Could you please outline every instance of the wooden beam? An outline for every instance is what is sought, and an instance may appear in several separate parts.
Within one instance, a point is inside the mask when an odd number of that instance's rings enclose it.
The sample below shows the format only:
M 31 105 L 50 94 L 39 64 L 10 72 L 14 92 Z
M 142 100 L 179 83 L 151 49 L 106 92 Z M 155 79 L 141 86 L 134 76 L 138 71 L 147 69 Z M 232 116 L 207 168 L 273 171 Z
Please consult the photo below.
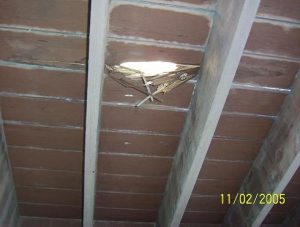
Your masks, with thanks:
M 93 227 L 95 191 L 95 186 L 97 167 L 97 160 L 99 131 L 100 123 L 101 103 L 101 98 L 104 74 L 104 67 L 106 47 L 107 25 L 109 10 L 108 11 L 109 4 L 109 0 L 91 0 L 90 26 L 89 39 L 89 48 L 88 69 L 87 92 L 86 118 L 85 123 L 85 142 L 84 165 L 84 190 L 83 213 L 83 227 Z
M 249 193 L 255 196 L 258 193 L 268 194 L 281 193 L 284 189 L 297 169 L 299 168 L 300 162 L 300 72 L 294 83 L 291 94 L 287 96 L 277 119 L 274 123 L 263 145 L 240 189 L 239 193 Z M 231 206 L 226 215 L 224 221 L 224 226 L 260 226 L 264 219 L 271 209 L 274 204 L 258 205 L 257 202 L 255 204 L 246 206 L 237 204 Z
M 191 194 L 199 173 L 211 141 L 227 97 L 236 71 L 245 45 L 260 1 L 256 0 L 219 0 L 217 6 L 211 33 L 208 43 L 208 45 L 200 71 L 200 81 L 197 86 L 192 101 L 190 111 L 188 112 L 180 143 L 172 165 L 171 171 L 168 179 L 164 197 L 160 208 L 158 220 L 158 225 L 163 227 L 174 226 L 179 226 L 182 217 Z

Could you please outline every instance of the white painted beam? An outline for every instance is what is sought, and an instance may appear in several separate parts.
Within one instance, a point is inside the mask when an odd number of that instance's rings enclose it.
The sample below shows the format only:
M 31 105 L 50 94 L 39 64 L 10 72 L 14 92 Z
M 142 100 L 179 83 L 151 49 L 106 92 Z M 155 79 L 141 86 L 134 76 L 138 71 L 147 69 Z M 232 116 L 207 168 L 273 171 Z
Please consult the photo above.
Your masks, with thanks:
M 179 226 L 182 217 L 191 194 L 204 160 L 230 89 L 235 74 L 243 51 L 260 1 L 258 0 L 219 0 L 217 6 L 212 29 L 204 59 L 200 72 L 201 78 L 200 82 L 196 88 L 192 101 L 191 108 L 187 116 L 180 143 L 172 165 L 171 171 L 168 179 L 164 197 L 160 208 L 158 220 L 158 226 L 165 227 L 174 227 Z
M 107 27 L 109 11 L 109 0 L 91 0 L 90 26 L 89 39 L 88 75 L 87 86 L 87 101 L 86 112 L 85 131 L 84 176 L 84 190 L 83 213 L 83 227 L 93 227 L 95 192 L 95 186 L 97 167 L 97 160 L 100 120 L 101 108 L 100 104 L 104 77 L 104 67 L 106 47 Z
M 288 95 L 279 114 L 262 146 L 262 147 L 253 164 L 240 189 L 239 193 L 250 193 L 255 197 L 257 193 L 270 194 L 281 194 L 300 165 L 300 72 L 299 72 L 293 86 L 291 94 Z M 224 226 L 237 226 L 237 222 L 241 226 L 249 226 L 256 227 L 260 226 L 267 215 L 273 206 L 273 204 L 258 205 L 257 202 L 255 204 L 246 206 L 237 204 L 231 206 L 226 215 L 224 221 Z

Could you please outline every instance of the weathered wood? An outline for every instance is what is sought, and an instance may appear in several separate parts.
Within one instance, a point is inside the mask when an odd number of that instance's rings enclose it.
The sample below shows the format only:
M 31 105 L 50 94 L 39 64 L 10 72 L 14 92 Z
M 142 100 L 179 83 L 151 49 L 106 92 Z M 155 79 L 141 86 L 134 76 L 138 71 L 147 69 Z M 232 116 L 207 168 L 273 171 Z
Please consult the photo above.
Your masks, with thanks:
M 239 193 L 250 193 L 255 196 L 258 193 L 270 194 L 281 193 L 284 189 L 299 166 L 300 164 L 300 80 L 299 75 L 296 79 L 291 93 L 287 96 L 285 101 L 279 114 L 262 146 L 260 151 L 242 185 Z M 236 204 L 230 207 L 224 220 L 224 225 L 229 226 L 237 226 L 237 222 L 241 226 L 260 226 L 264 219 L 271 209 L 274 204 L 258 205 L 256 202 L 254 205 L 248 206 Z
M 92 0 L 91 3 L 90 29 L 89 40 L 89 51 L 88 70 L 87 93 L 87 98 L 85 130 L 85 146 L 84 169 L 84 195 L 83 218 L 83 227 L 93 227 L 95 195 L 95 187 L 97 167 L 97 160 L 100 120 L 100 106 L 101 99 L 104 76 L 104 66 L 106 47 L 107 21 L 109 12 L 108 13 L 109 0 Z
M 158 225 L 163 227 L 172 226 L 179 226 L 182 217 L 196 181 L 203 162 L 215 130 L 228 94 L 248 36 L 259 4 L 259 0 L 241 0 L 237 1 L 229 0 L 221 0 L 218 3 L 211 34 L 209 39 L 208 46 L 200 72 L 201 78 L 200 82 L 196 88 L 190 110 L 188 113 L 185 125 L 177 152 L 175 156 L 165 191 L 165 195 L 160 208 L 158 221 Z

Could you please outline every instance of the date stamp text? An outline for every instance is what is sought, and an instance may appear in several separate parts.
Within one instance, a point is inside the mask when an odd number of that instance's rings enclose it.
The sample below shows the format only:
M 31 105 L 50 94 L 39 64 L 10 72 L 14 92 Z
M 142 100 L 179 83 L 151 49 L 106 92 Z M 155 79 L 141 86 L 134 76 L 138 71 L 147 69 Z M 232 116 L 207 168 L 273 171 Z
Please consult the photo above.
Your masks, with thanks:
M 285 194 L 281 193 L 282 194 L 273 193 L 275 194 L 255 193 L 257 194 L 243 193 L 239 193 L 233 194 L 227 193 L 229 194 L 222 194 L 224 193 L 220 194 L 220 201 L 222 205 L 238 204 L 243 205 L 255 205 L 253 204 L 266 205 L 272 204 L 274 205 L 279 204 L 283 205 L 286 201 Z

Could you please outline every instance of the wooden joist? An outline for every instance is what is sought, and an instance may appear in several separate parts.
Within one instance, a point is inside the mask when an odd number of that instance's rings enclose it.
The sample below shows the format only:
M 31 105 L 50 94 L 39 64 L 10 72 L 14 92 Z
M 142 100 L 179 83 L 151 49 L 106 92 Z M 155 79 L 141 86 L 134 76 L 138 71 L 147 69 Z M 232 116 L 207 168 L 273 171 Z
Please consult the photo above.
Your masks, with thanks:
M 84 166 L 84 186 L 83 227 L 93 227 L 95 195 L 95 185 L 97 169 L 97 159 L 100 121 L 101 105 L 101 98 L 104 75 L 104 67 L 106 47 L 107 25 L 109 10 L 108 12 L 109 0 L 92 0 L 91 5 L 89 43 L 88 73 L 87 90 L 87 103 L 86 110 L 85 133 L 85 143 Z
M 253 195 L 252 197 L 255 198 L 257 193 L 262 194 L 280 194 L 284 189 L 297 169 L 299 168 L 300 162 L 300 77 L 298 72 L 298 76 L 295 81 L 291 93 L 287 96 L 277 119 L 274 123 L 262 147 L 242 185 L 239 192 L 243 194 L 247 193 Z M 260 226 L 264 219 L 271 209 L 274 203 L 259 205 L 257 201 L 252 205 L 240 205 L 238 202 L 230 207 L 224 220 L 224 225 L 229 226 Z M 278 206 L 280 206 L 285 204 L 279 204 Z
M 158 226 L 179 226 L 182 217 L 191 194 L 199 173 L 211 141 L 232 83 L 237 68 L 246 42 L 260 1 L 258 0 L 220 0 L 218 3 L 211 34 L 208 43 L 207 51 L 206 51 L 200 73 L 201 79 L 196 88 L 192 101 L 191 107 L 188 113 L 178 149 L 174 159 L 167 183 L 165 194 L 160 208 L 158 222 Z

